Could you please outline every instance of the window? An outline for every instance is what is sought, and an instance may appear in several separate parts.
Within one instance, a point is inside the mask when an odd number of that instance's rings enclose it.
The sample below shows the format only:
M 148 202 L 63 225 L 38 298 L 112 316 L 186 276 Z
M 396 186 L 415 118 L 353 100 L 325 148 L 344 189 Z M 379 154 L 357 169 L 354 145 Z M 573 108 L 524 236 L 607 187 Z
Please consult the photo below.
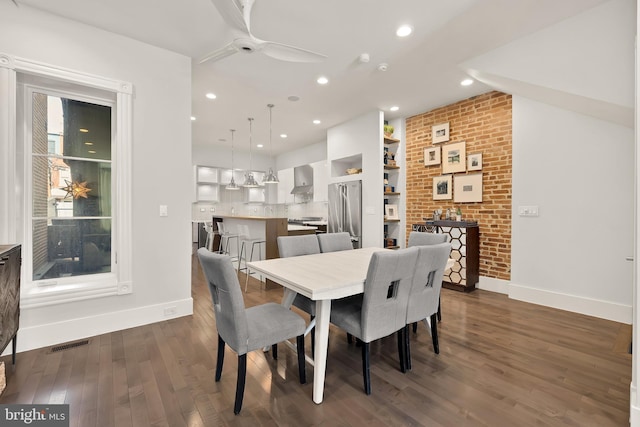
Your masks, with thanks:
M 112 105 L 105 99 L 103 105 L 67 95 L 63 96 L 38 88 L 31 87 L 27 90 L 28 102 L 27 107 L 31 113 L 30 139 L 31 167 L 31 214 L 32 280 L 37 281 L 76 276 L 106 273 L 112 272 L 112 218 L 111 214 L 112 198 L 111 166 L 112 136 Z
M 132 219 L 131 204 L 132 110 L 132 84 L 0 53 L 0 109 L 7 121 L 0 124 L 0 242 L 21 242 L 23 249 L 21 308 L 30 308 L 132 292 Z

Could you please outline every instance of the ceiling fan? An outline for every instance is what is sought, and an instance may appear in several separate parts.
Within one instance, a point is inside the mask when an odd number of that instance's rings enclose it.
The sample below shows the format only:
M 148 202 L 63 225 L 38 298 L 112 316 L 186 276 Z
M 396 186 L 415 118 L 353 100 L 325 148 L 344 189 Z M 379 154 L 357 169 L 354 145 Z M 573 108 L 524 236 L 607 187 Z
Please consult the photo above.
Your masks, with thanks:
M 238 52 L 247 53 L 260 52 L 275 59 L 292 62 L 322 62 L 327 56 L 312 51 L 276 42 L 261 40 L 252 35 L 250 29 L 250 20 L 251 10 L 255 0 L 211 0 L 225 21 L 234 30 L 234 39 L 225 46 L 203 57 L 198 63 L 203 63 L 207 61 L 217 61 Z

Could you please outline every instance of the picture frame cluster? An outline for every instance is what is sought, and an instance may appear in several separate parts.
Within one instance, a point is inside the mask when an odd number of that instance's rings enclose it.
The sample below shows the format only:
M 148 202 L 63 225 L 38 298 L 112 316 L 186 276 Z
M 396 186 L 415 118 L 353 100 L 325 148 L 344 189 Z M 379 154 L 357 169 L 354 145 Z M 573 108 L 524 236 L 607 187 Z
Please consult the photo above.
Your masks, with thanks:
M 482 153 L 466 154 L 466 141 L 459 141 L 441 145 L 433 145 L 424 149 L 424 166 L 442 166 L 442 174 L 433 178 L 433 200 L 453 200 L 457 203 L 465 203 L 482 202 L 482 172 L 468 173 L 482 170 Z M 432 144 L 439 144 L 450 141 L 450 128 L 448 122 L 432 126 Z

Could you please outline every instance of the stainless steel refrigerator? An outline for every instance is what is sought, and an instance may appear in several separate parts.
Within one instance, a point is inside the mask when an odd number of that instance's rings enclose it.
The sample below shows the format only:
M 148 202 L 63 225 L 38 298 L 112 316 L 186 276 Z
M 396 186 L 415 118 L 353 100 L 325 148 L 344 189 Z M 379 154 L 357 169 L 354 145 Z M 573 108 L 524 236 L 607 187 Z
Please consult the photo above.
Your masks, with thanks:
M 361 247 L 362 215 L 362 182 L 358 180 L 349 182 L 330 184 L 328 191 L 328 232 L 349 232 L 355 249 Z

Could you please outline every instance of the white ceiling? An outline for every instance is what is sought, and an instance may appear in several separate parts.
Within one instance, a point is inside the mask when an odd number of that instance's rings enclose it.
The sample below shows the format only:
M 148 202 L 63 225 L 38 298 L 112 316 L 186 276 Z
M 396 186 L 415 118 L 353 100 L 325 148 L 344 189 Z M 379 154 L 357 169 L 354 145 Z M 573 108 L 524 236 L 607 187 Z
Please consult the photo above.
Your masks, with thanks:
M 385 118 L 407 117 L 487 91 L 492 89 L 478 82 L 466 88 L 458 84 L 466 75 L 458 66 L 461 62 L 602 3 L 604 0 L 262 0 L 256 0 L 251 18 L 252 33 L 258 38 L 289 44 L 328 55 L 323 63 L 295 63 L 279 61 L 260 54 L 236 54 L 216 62 L 198 64 L 198 59 L 232 41 L 232 33 L 210 0 L 56 0 L 17 0 L 21 7 L 34 7 L 176 52 L 193 58 L 192 113 L 197 119 L 192 125 L 193 144 L 203 145 L 230 144 L 230 128 L 237 129 L 235 143 L 248 143 L 248 117 L 254 117 L 253 142 L 266 144 L 263 150 L 268 150 L 269 120 L 267 104 L 273 103 L 273 154 L 280 153 L 325 140 L 326 129 L 376 108 L 385 111 Z M 414 34 L 402 40 L 395 35 L 395 28 L 406 23 L 414 27 Z M 322 74 L 331 80 L 327 86 L 319 86 L 315 81 Z M 360 53 L 370 54 L 370 63 L 358 63 Z M 388 62 L 387 72 L 377 71 L 377 65 Z M 216 93 L 218 99 L 208 100 L 204 95 L 208 92 Z M 296 103 L 286 99 L 292 95 L 301 98 Z M 388 111 L 393 104 L 401 109 L 394 113 Z M 321 125 L 312 124 L 313 119 L 321 119 Z M 287 139 L 280 139 L 281 132 L 289 135 Z

